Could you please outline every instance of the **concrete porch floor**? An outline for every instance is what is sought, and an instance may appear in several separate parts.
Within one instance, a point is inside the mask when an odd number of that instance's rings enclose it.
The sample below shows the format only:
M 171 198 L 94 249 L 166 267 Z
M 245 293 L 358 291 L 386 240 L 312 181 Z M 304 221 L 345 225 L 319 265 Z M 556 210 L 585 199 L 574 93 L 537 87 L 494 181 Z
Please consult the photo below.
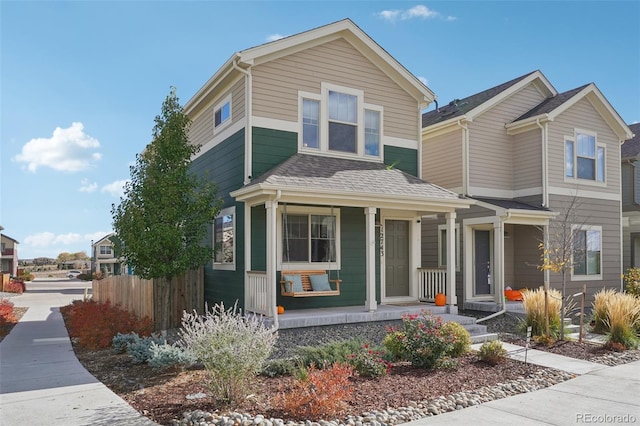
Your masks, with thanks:
M 446 306 L 440 307 L 430 303 L 417 303 L 402 305 L 378 305 L 377 310 L 372 312 L 365 311 L 364 306 L 355 306 L 307 309 L 286 311 L 278 316 L 279 329 L 299 328 L 354 323 L 381 321 L 400 320 L 404 314 L 419 314 L 422 310 L 430 311 L 435 315 L 442 317 L 443 321 L 455 321 L 470 324 L 475 323 L 475 319 L 453 314 L 448 314 Z M 273 324 L 272 319 L 264 318 L 265 324 L 269 326 Z
M 464 304 L 464 310 L 470 310 L 486 312 L 490 313 L 493 312 L 498 312 L 499 308 L 498 304 L 493 301 L 465 301 Z M 507 301 L 506 304 L 507 312 L 524 314 L 524 310 L 522 302 L 518 301 Z

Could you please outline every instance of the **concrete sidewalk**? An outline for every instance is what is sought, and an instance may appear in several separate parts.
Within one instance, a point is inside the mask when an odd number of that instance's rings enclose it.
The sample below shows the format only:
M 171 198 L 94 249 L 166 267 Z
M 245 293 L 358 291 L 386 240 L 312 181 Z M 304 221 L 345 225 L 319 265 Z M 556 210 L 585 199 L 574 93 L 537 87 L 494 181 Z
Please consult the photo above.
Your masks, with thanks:
M 59 308 L 70 303 L 73 299 L 82 299 L 87 282 L 63 279 L 39 280 L 27 284 L 27 292 L 11 299 L 15 306 L 29 307 L 28 311 L 10 333 L 0 344 L 0 424 L 8 425 L 157 425 L 140 414 L 126 402 L 100 382 L 83 367 L 74 354 Z
M 612 367 L 535 350 L 528 350 L 527 355 L 527 362 L 579 374 L 576 378 L 544 389 L 500 399 L 464 409 L 406 423 L 402 426 L 441 425 L 472 425 L 476 426 L 489 425 L 555 425 L 562 426 L 576 424 L 636 424 L 640 422 L 640 361 Z M 525 355 L 519 346 L 502 344 L 510 353 L 510 357 L 522 361 Z

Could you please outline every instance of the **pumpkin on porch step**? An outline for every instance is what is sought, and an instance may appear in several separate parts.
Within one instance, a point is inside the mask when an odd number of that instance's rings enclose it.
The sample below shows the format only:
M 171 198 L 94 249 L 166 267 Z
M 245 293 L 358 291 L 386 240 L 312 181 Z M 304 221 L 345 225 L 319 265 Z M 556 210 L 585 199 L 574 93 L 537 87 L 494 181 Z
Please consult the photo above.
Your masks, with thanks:
M 277 308 L 277 313 L 279 314 L 283 314 L 285 310 L 284 306 L 278 305 Z
M 438 306 L 444 306 L 446 303 L 446 298 L 445 294 L 441 293 L 439 293 L 435 295 L 435 305 Z

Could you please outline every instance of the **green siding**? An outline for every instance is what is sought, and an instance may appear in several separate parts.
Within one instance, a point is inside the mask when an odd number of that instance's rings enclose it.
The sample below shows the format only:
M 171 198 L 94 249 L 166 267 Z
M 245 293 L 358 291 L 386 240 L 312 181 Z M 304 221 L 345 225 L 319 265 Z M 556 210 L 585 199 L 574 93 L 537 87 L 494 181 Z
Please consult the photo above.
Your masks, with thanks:
M 236 247 L 236 271 L 228 271 L 214 270 L 212 262 L 206 265 L 204 271 L 205 300 L 210 306 L 223 301 L 226 306 L 231 306 L 239 299 L 241 307 L 244 299 L 244 207 L 244 203 L 236 203 L 228 193 L 243 186 L 244 164 L 244 130 L 241 130 L 223 142 L 194 160 L 191 165 L 191 170 L 198 175 L 203 176 L 216 183 L 218 190 L 218 195 L 223 201 L 223 208 L 235 206 L 236 233 L 235 237 Z M 208 242 L 212 242 L 212 226 L 209 225 L 207 238 Z
M 384 164 L 391 165 L 397 169 L 401 170 L 414 176 L 418 176 L 418 154 L 417 150 L 390 146 L 384 146 Z
M 335 279 L 339 277 L 342 281 L 341 286 L 341 292 L 340 296 L 310 297 L 300 298 L 284 297 L 280 295 L 279 283 L 277 302 L 287 309 L 302 309 L 322 307 L 364 305 L 366 297 L 366 263 L 365 255 L 366 251 L 365 236 L 365 216 L 362 208 L 352 208 L 340 207 L 341 223 L 341 271 L 330 271 L 330 279 Z M 377 292 L 379 295 L 379 285 L 377 285 Z M 379 271 L 379 264 L 375 268 Z
M 251 214 L 251 270 L 260 271 L 266 271 L 266 210 L 264 205 L 259 205 L 251 208 Z
M 252 156 L 253 160 L 252 167 L 254 179 L 284 161 L 293 155 L 297 153 L 297 133 L 254 127 L 252 134 L 253 141 L 252 146 Z

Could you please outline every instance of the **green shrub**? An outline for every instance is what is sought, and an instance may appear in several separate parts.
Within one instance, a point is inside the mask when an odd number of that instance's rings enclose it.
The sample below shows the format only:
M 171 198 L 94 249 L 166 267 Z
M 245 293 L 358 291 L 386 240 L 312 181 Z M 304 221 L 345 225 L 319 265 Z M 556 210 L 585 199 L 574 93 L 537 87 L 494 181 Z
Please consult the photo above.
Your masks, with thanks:
M 338 340 L 314 346 L 302 346 L 295 349 L 295 356 L 299 359 L 302 366 L 307 367 L 314 365 L 318 368 L 323 368 L 326 366 L 330 366 L 336 363 L 346 363 L 350 355 L 358 352 L 365 343 L 360 339 L 355 338 L 347 340 Z
M 403 316 L 403 322 L 405 338 L 405 347 L 407 357 L 414 366 L 425 368 L 435 368 L 439 358 L 448 354 L 453 350 L 453 337 L 442 332 L 442 321 L 440 317 L 436 317 L 430 312 L 424 311 L 420 314 L 415 314 Z
M 403 331 L 390 329 L 385 336 L 382 343 L 387 352 L 387 353 L 391 355 L 393 360 L 402 360 L 406 359 L 405 337 L 405 333 Z
M 177 367 L 184 368 L 195 364 L 197 360 L 194 354 L 176 343 L 172 344 L 165 342 L 161 344 L 154 342 L 152 342 L 149 349 L 149 355 L 148 362 L 151 367 L 156 368 L 162 368 Z
M 208 376 L 208 385 L 215 398 L 227 402 L 242 401 L 251 390 L 251 381 L 262 369 L 272 350 L 278 333 L 264 326 L 260 318 L 254 315 L 243 315 L 237 305 L 227 311 L 222 303 L 216 305 L 203 316 L 196 313 L 184 313 L 180 333 L 183 343 L 204 366 Z
M 264 376 L 274 378 L 272 377 L 285 376 L 292 375 L 296 369 L 299 363 L 299 360 L 295 358 L 289 358 L 283 359 L 279 358 L 277 359 L 271 359 L 266 361 L 260 374 Z
M 495 365 L 501 363 L 505 361 L 507 357 L 507 351 L 503 347 L 501 342 L 497 340 L 493 340 L 482 344 L 479 350 L 478 355 L 481 360 L 490 364 Z
M 377 378 L 386 375 L 389 371 L 392 364 L 384 359 L 384 351 L 372 348 L 368 344 L 364 344 L 357 352 L 349 355 L 347 361 L 360 376 Z
M 137 333 L 133 332 L 129 333 L 122 333 L 118 332 L 112 339 L 112 348 L 114 353 L 118 354 L 125 353 L 127 349 L 128 344 L 136 341 L 141 338 Z
M 443 324 L 443 325 L 441 330 L 447 340 L 453 341 L 451 350 L 446 355 L 453 357 L 458 357 L 469 351 L 471 346 L 471 338 L 470 333 L 460 324 L 454 321 Z
M 625 292 L 632 295 L 636 297 L 640 297 L 640 268 L 628 268 L 623 277 L 625 282 Z

